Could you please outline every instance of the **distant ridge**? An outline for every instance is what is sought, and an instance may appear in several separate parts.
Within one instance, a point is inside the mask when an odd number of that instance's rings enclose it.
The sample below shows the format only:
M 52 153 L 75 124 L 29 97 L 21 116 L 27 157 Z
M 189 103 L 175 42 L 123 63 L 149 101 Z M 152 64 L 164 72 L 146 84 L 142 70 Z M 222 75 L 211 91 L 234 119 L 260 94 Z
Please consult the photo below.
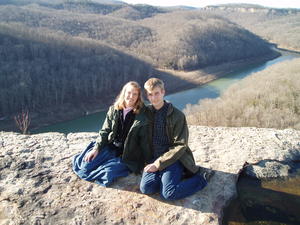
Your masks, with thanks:
M 260 5 L 256 4 L 252 4 L 240 3 L 242 4 L 234 3 L 231 3 L 227 4 L 209 5 L 203 8 L 212 8 L 225 10 L 228 9 L 248 9 L 265 10 L 269 10 L 275 12 L 285 11 L 289 11 L 300 12 L 300 9 L 296 8 L 274 8 Z
M 166 6 L 162 8 L 176 9 L 174 10 L 178 9 L 191 10 L 199 9 L 196 7 L 182 5 L 178 5 L 176 6 Z
M 122 1 L 114 0 L 92 0 L 92 2 L 94 2 L 104 4 L 119 4 L 126 5 L 128 4 Z
M 255 4 L 238 3 L 229 3 L 227 4 L 223 4 L 209 5 L 205 7 L 213 7 L 220 8 L 218 7 L 237 8 L 269 8 L 261 5 Z
M 224 5 L 220 5 L 208 6 L 202 9 L 204 11 L 210 12 L 228 19 L 233 22 L 247 29 L 268 41 L 275 43 L 281 48 L 289 49 L 290 50 L 300 52 L 300 9 L 296 8 L 274 8 L 264 7 L 259 5 L 247 4 L 226 4 Z

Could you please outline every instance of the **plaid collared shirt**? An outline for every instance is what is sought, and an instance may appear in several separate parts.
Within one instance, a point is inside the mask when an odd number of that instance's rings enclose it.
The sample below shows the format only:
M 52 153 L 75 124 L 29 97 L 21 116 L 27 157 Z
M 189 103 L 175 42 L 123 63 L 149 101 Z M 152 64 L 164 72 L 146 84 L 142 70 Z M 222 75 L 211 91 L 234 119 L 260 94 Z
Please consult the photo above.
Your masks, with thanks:
M 166 124 L 167 112 L 169 104 L 165 102 L 162 108 L 154 111 L 154 118 L 153 137 L 153 151 L 154 149 L 153 155 L 155 159 L 159 157 L 163 154 L 168 151 L 169 146 L 169 142 L 166 130 Z

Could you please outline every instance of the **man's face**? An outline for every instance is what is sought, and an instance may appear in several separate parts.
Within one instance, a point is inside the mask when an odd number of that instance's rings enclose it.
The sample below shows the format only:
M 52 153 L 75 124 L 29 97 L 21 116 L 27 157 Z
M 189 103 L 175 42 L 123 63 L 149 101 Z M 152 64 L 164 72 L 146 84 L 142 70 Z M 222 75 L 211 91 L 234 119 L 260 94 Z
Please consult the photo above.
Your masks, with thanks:
M 147 97 L 148 99 L 155 109 L 160 109 L 164 104 L 164 100 L 165 90 L 160 88 L 161 87 L 156 87 L 152 90 L 146 90 L 147 92 Z

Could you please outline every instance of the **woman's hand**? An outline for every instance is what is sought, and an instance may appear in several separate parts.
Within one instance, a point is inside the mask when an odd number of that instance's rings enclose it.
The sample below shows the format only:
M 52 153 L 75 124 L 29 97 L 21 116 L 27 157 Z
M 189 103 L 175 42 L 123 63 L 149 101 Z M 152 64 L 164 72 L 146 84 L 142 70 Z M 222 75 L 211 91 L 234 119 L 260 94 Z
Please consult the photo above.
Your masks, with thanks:
M 147 164 L 149 165 L 145 166 L 144 171 L 150 173 L 150 172 L 154 172 L 158 171 L 158 169 L 153 163 L 151 164 Z
M 94 147 L 89 153 L 88 151 L 88 155 L 87 153 L 84 159 L 85 161 L 89 162 L 93 160 L 97 157 L 98 153 L 99 153 L 98 148 Z

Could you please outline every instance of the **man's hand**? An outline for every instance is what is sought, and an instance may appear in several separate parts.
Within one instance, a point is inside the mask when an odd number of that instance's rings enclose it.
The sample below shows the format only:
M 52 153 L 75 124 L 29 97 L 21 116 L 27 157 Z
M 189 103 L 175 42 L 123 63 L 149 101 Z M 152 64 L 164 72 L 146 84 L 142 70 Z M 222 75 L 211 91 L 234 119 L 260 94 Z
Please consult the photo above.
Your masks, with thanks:
M 152 163 L 153 164 L 148 164 L 146 167 L 145 165 L 144 172 L 149 172 L 147 173 L 154 172 L 158 171 L 158 168 Z
M 99 152 L 97 148 L 94 147 L 90 152 L 87 152 L 89 153 L 85 156 L 84 160 L 88 162 L 89 162 L 95 159 L 97 156 Z

